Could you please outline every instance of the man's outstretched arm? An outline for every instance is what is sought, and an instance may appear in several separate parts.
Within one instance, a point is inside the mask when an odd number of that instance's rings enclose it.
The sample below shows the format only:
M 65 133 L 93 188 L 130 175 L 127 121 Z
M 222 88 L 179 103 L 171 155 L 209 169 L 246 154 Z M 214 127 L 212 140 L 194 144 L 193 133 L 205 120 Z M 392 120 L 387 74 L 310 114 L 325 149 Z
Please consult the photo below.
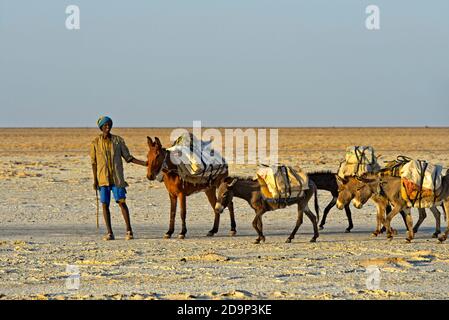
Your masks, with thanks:
M 132 163 L 147 167 L 148 165 L 147 161 L 142 161 L 138 159 L 134 158 L 131 161 Z
M 143 161 L 135 158 L 130 154 L 129 150 L 124 141 L 123 139 L 121 145 L 121 150 L 122 156 L 128 164 L 129 162 L 136 164 L 147 167 L 146 166 L 148 165 L 147 161 Z

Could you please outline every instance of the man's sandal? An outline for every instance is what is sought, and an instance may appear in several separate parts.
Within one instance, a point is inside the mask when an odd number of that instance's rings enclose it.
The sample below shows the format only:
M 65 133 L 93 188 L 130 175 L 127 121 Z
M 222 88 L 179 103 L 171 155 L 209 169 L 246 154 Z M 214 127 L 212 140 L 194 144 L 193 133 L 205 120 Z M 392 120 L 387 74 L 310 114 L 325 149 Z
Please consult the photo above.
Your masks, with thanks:
M 113 234 L 109 233 L 103 237 L 103 240 L 107 241 L 111 240 L 115 240 L 115 238 Z

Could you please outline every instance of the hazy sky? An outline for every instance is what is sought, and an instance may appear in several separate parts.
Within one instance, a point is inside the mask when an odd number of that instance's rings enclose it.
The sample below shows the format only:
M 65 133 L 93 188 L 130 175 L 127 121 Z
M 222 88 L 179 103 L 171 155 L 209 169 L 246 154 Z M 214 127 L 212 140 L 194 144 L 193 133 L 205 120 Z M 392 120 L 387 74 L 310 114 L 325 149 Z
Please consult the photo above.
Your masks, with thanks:
M 202 120 L 204 126 L 449 126 L 449 0 L 393 0 L 320 0 L 134 0 L 130 1 L 92 0 L 0 0 L 0 126 L 94 126 L 99 115 L 106 114 L 113 118 L 116 126 L 191 126 L 193 120 Z M 70 31 L 65 28 L 66 5 L 77 4 L 81 12 L 81 30 Z M 370 31 L 365 28 L 365 7 L 373 3 L 380 7 L 380 31 Z

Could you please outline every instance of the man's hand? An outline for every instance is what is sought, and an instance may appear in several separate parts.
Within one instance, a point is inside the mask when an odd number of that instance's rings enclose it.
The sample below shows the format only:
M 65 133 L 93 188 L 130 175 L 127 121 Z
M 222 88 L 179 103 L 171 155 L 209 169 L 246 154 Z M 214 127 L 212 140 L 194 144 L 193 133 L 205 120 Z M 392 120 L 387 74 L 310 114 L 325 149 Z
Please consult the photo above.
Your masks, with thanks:
M 99 184 L 97 180 L 95 180 L 93 184 L 93 188 L 94 190 L 98 190 L 98 184 Z

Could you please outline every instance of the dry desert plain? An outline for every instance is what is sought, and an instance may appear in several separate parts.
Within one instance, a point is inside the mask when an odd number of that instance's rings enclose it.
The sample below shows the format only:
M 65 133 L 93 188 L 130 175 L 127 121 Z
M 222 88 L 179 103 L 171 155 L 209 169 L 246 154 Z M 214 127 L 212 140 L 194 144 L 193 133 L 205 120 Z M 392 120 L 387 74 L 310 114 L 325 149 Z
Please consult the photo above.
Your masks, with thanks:
M 344 233 L 347 223 L 344 211 L 332 209 L 316 243 L 309 243 L 312 233 L 311 223 L 306 219 L 292 243 L 284 243 L 296 220 L 296 207 L 270 212 L 264 215 L 264 230 L 268 241 L 259 245 L 253 244 L 256 234 L 251 225 L 254 212 L 243 200 L 236 199 L 237 236 L 229 237 L 229 216 L 227 210 L 222 214 L 219 233 L 214 237 L 205 237 L 213 222 L 213 213 L 203 192 L 188 198 L 187 239 L 162 239 L 168 227 L 169 200 L 163 184 L 145 179 L 145 167 L 125 163 L 125 173 L 128 183 L 128 202 L 136 240 L 124 241 L 124 223 L 116 204 L 112 204 L 112 221 L 117 240 L 106 242 L 102 240 L 104 225 L 100 218 L 100 231 L 96 230 L 95 219 L 96 208 L 88 149 L 91 140 L 99 133 L 98 129 L 4 129 L 0 130 L 0 299 L 449 299 L 449 242 L 441 244 L 431 237 L 434 227 L 434 219 L 430 212 L 412 244 L 406 244 L 404 226 L 399 216 L 392 223 L 400 232 L 390 243 L 384 235 L 374 238 L 370 236 L 375 224 L 375 208 L 371 203 L 360 210 L 352 208 L 355 227 L 349 235 Z M 284 128 L 279 130 L 279 161 L 288 164 L 301 166 L 305 171 L 336 170 L 348 145 L 373 145 L 386 161 L 402 154 L 449 166 L 449 128 Z M 172 129 L 138 128 L 114 128 L 113 133 L 123 136 L 135 158 L 145 159 L 147 150 L 146 136 L 158 136 L 166 146 Z M 369 290 L 366 285 L 366 268 L 371 265 L 378 266 L 381 275 L 379 289 Z M 77 266 L 80 274 L 80 284 L 77 290 L 67 285 L 67 265 Z M 230 165 L 231 174 L 254 175 L 255 165 Z M 321 210 L 331 200 L 330 194 L 320 191 L 319 198 Z M 418 214 L 414 209 L 413 216 L 415 222 Z M 176 234 L 180 229 L 178 216 Z

